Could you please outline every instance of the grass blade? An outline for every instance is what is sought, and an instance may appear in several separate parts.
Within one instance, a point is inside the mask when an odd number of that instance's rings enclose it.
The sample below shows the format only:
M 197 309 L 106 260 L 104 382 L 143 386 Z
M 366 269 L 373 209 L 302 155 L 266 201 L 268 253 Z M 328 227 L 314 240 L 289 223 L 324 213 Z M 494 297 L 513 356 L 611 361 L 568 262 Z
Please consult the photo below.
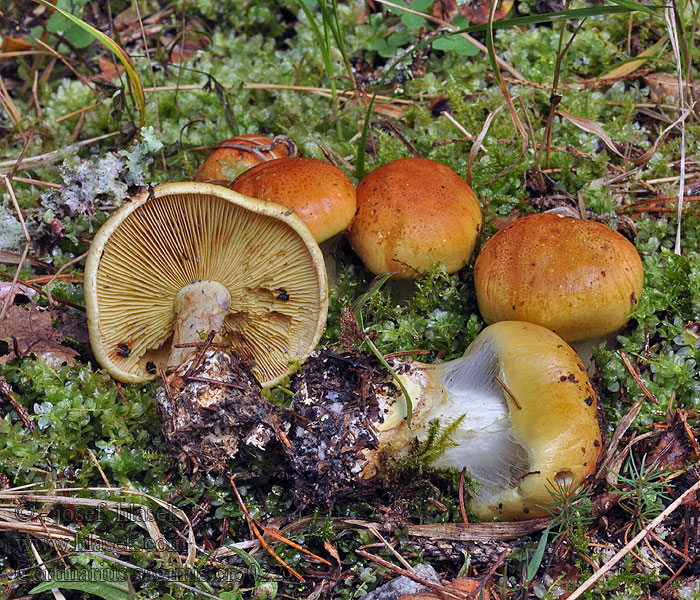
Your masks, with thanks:
M 658 9 L 665 8 L 665 6 L 651 7 L 643 5 L 639 3 L 634 0 L 610 0 L 615 4 L 626 8 L 630 11 L 639 11 L 644 12 L 652 16 L 662 16 L 658 14 Z
M 528 563 L 525 579 L 525 583 L 529 583 L 535 576 L 541 564 L 544 555 L 550 531 L 549 525 L 543 532 L 535 552 Z
M 362 315 L 362 308 L 367 301 L 374 295 L 375 295 L 384 284 L 394 273 L 386 273 L 374 279 L 367 291 L 352 302 L 351 309 L 355 316 L 360 330 L 363 334 L 365 342 L 375 356 L 391 375 L 399 387 L 406 401 L 407 408 L 406 421 L 409 429 L 411 425 L 413 407 L 412 400 L 408 392 L 403 383 L 394 370 L 388 363 L 380 351 L 368 335 L 364 332 L 364 321 Z
M 109 50 L 115 54 L 125 68 L 130 85 L 132 95 L 139 111 L 139 124 L 142 128 L 145 124 L 146 111 L 144 90 L 134 65 L 130 57 L 114 40 L 76 16 L 57 7 L 47 0 L 35 0 L 35 2 L 43 5 L 52 10 L 57 12 L 76 25 L 91 35 L 95 40 L 99 42 Z

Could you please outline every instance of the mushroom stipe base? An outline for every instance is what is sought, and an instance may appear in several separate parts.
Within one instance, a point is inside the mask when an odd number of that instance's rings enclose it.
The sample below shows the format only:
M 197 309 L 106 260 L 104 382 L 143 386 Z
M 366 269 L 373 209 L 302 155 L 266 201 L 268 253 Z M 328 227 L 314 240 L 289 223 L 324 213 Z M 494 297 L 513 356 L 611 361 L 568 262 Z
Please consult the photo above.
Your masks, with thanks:
M 246 364 L 232 352 L 209 349 L 201 356 L 180 365 L 167 375 L 166 379 L 157 392 L 156 397 L 163 435 L 181 463 L 195 471 L 224 471 L 228 461 L 236 457 L 242 445 L 263 449 L 279 430 L 280 411 L 262 396 L 260 385 Z M 197 361 L 196 367 L 191 369 L 193 361 Z

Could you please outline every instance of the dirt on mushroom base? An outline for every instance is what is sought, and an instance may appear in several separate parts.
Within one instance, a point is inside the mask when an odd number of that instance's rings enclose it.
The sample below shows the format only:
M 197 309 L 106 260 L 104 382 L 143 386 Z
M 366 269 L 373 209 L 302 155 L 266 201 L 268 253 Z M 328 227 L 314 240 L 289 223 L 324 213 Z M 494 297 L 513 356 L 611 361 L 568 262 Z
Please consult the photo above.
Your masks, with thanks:
M 292 387 L 295 393 L 290 413 L 291 424 L 287 454 L 297 502 L 302 506 L 321 504 L 331 505 L 340 500 L 371 494 L 380 483 L 362 479 L 362 471 L 367 462 L 367 453 L 378 449 L 379 443 L 375 424 L 382 421 L 377 394 L 396 396 L 400 394 L 386 369 L 371 355 L 356 353 L 333 354 L 329 351 L 321 351 L 308 359 L 302 371 L 295 377 Z
M 182 464 L 194 470 L 223 471 L 228 461 L 236 457 L 241 446 L 255 447 L 263 451 L 270 440 L 279 436 L 282 430 L 279 409 L 262 396 L 261 387 L 246 364 L 232 352 L 226 352 L 216 349 L 208 349 L 203 354 L 183 363 L 166 376 L 156 395 L 163 435 Z
M 378 396 L 397 398 L 401 395 L 389 373 L 372 354 L 320 352 L 307 359 L 302 371 L 292 379 L 294 398 L 288 410 L 280 409 L 262 396 L 260 386 L 245 363 L 233 353 L 212 348 L 168 373 L 157 393 L 158 410 L 161 418 L 163 435 L 183 466 L 194 471 L 224 471 L 229 461 L 239 456 L 240 449 L 266 451 L 277 445 L 283 450 L 283 462 L 279 471 L 292 479 L 292 493 L 298 509 L 316 505 L 332 506 L 338 502 L 368 498 L 391 483 L 391 476 L 380 472 L 380 476 L 367 480 L 362 476 L 370 454 L 379 448 L 376 425 L 383 421 Z M 382 454 L 381 460 L 391 460 Z

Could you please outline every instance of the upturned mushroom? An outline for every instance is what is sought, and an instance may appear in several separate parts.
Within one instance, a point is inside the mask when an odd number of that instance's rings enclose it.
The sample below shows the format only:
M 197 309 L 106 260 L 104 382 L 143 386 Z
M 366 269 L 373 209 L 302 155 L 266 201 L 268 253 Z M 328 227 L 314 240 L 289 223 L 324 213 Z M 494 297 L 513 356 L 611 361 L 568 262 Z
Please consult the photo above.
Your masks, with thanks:
M 357 213 L 350 227 L 349 238 L 352 247 L 370 271 L 376 274 L 395 271 L 398 279 L 417 279 L 428 268 L 438 262 L 443 264 L 449 273 L 456 272 L 467 264 L 473 251 L 482 223 L 481 209 L 475 193 L 457 173 L 441 163 L 421 158 L 405 158 L 390 162 L 367 175 L 357 186 Z
M 289 432 L 292 449 L 291 470 L 294 474 L 296 487 L 311 503 L 357 488 L 358 480 L 371 481 L 381 471 L 387 455 L 404 453 L 416 439 L 426 439 L 432 421 L 438 419 L 443 426 L 454 425 L 452 444 L 434 464 L 440 467 L 466 468 L 476 485 L 470 507 L 480 519 L 527 519 L 546 515 L 542 505 L 552 500 L 549 491 L 558 485 L 577 486 L 593 473 L 601 447 L 598 405 L 586 371 L 576 353 L 558 336 L 542 326 L 522 322 L 506 321 L 489 326 L 476 338 L 461 358 L 435 366 L 411 361 L 392 364 L 413 400 L 412 427 L 406 425 L 406 403 L 387 374 L 376 376 L 377 369 L 356 362 L 352 357 L 323 356 L 309 359 L 306 369 L 296 377 L 293 410 L 302 420 Z M 350 387 L 342 377 L 358 379 Z M 320 359 L 323 364 L 317 369 L 309 367 Z
M 485 243 L 476 260 L 474 278 L 478 305 L 485 322 L 490 323 L 505 320 L 520 320 L 539 324 L 552 330 L 570 343 L 603 337 L 616 332 L 625 326 L 641 295 L 643 283 L 642 262 L 634 246 L 620 233 L 601 223 L 552 214 L 535 214 L 518 219 L 497 233 Z
M 308 226 L 315 240 L 320 244 L 346 229 L 356 211 L 356 197 L 355 188 L 349 178 L 338 168 L 331 164 L 317 159 L 292 157 L 259 164 L 238 176 L 230 187 L 234 190 L 245 195 L 277 203 L 292 209 Z
M 322 255 L 305 224 L 284 207 L 244 196 L 221 186 L 199 183 L 172 183 L 153 187 L 122 206 L 105 223 L 93 239 L 85 270 L 85 299 L 91 343 L 96 359 L 116 380 L 129 383 L 145 382 L 157 376 L 160 365 L 173 367 L 192 359 L 210 330 L 217 334 L 213 342 L 227 344 L 248 366 L 262 386 L 271 386 L 282 379 L 315 348 L 324 327 L 327 308 L 327 287 Z
M 230 182 L 242 172 L 260 163 L 293 155 L 296 150 L 291 139 L 283 136 L 278 136 L 273 139 L 266 136 L 251 134 L 244 134 L 221 142 L 211 153 L 200 166 L 197 173 L 197 181 Z

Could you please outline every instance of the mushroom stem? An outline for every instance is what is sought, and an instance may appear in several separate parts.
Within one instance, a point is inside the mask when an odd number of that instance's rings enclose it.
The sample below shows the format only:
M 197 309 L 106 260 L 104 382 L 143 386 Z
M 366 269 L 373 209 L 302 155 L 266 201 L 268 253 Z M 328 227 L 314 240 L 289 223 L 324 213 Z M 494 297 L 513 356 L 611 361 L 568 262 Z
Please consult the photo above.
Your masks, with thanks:
M 197 353 L 197 347 L 177 347 L 181 345 L 194 344 L 202 341 L 202 335 L 206 336 L 211 330 L 219 331 L 223 329 L 224 320 L 230 307 L 231 297 L 227 288 L 219 282 L 213 281 L 197 281 L 181 288 L 174 301 L 175 321 L 172 348 L 168 361 L 168 366 L 178 366 Z

